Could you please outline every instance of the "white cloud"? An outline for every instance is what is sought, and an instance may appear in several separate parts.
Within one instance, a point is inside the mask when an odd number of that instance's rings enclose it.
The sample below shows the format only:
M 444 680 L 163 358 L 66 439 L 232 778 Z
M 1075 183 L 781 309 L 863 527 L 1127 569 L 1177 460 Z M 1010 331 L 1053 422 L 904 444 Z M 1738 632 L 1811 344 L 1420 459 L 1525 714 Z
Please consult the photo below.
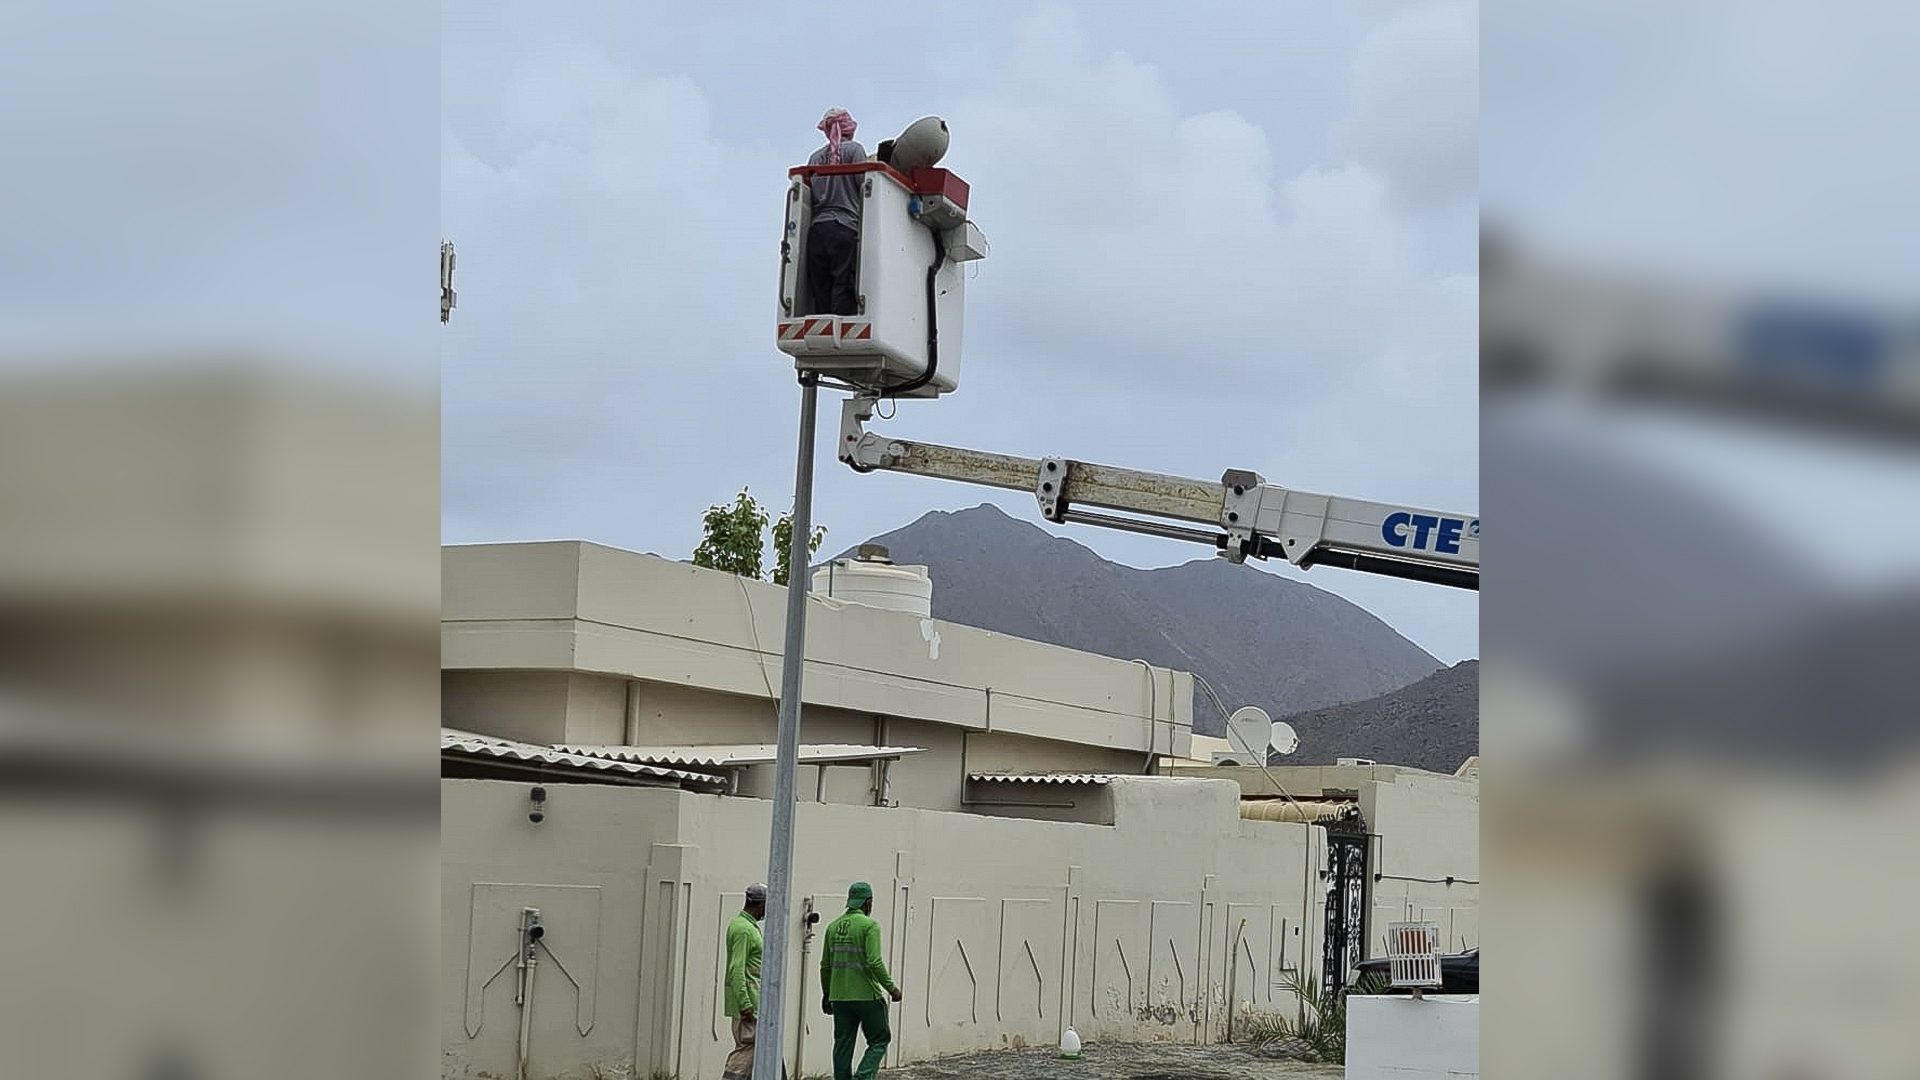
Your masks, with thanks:
M 1156 70 L 1117 51 L 1101 55 L 1069 15 L 1048 10 L 1022 24 L 1008 62 L 977 94 L 955 105 L 951 119 L 976 191 L 975 216 L 997 242 L 991 269 L 976 288 L 971 330 L 987 348 L 1046 353 L 1049 361 L 1146 378 L 1177 357 L 1192 391 L 1248 380 L 1315 396 L 1386 374 L 1389 355 L 1402 367 L 1421 351 L 1404 349 L 1403 334 L 1445 297 L 1444 275 L 1426 267 L 1416 228 L 1392 207 L 1386 178 L 1358 163 L 1332 163 L 1286 179 L 1276 178 L 1266 134 L 1231 110 L 1183 116 Z M 1432 356 L 1454 377 L 1472 378 L 1469 358 Z
M 1577 0 L 1507 9 L 1486 25 L 1486 205 L 1489 212 L 1540 240 L 1603 259 L 1650 263 L 1748 286 L 1846 291 L 1906 304 L 1920 278 L 1920 252 L 1905 229 L 1888 227 L 1909 218 L 1918 169 L 1908 132 L 1916 86 L 1911 44 L 1920 34 L 1920 8 L 1906 2 L 1665 4 L 1655 0 Z
M 1349 131 L 1357 160 L 1389 179 L 1397 198 L 1421 209 L 1477 196 L 1479 144 L 1478 58 L 1479 20 L 1475 0 L 1440 0 L 1406 9 L 1373 30 L 1362 45 L 1353 67 L 1354 106 Z
M 657 463 L 685 452 L 686 440 L 700 440 L 699 420 L 739 406 L 728 388 L 769 371 L 744 359 L 764 352 L 770 303 L 739 283 L 771 277 L 760 230 L 739 227 L 743 208 L 754 225 L 779 210 L 757 172 L 709 135 L 705 99 L 685 77 L 639 78 L 591 46 L 547 47 L 527 57 L 502 88 L 499 118 L 504 161 L 483 162 L 449 134 L 445 140 L 445 214 L 461 254 L 458 308 L 444 368 L 447 510 L 452 521 L 553 522 L 560 529 L 613 528 L 632 504 L 609 496 L 609 487 L 671 495 L 692 477 L 657 470 Z

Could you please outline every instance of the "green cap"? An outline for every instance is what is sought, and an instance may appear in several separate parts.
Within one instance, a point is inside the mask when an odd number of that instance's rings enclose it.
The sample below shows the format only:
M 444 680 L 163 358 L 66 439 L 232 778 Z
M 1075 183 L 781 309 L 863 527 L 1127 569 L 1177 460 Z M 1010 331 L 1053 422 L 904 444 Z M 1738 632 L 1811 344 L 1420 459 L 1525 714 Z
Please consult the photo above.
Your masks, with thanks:
M 848 896 L 848 908 L 851 909 L 860 907 L 873 896 L 872 886 L 865 882 L 855 882 L 849 887 Z

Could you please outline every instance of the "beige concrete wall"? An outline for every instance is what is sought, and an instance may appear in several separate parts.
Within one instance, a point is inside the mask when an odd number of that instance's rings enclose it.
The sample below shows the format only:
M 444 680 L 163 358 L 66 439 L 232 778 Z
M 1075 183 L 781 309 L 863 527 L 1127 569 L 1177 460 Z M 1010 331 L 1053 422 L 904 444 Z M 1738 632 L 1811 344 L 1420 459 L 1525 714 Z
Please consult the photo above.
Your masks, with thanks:
M 1101 825 L 1114 825 L 1116 819 L 1115 796 L 1109 784 L 1038 784 L 986 781 L 969 784 L 970 795 L 963 807 L 971 812 L 994 816 Z
M 441 925 L 443 1078 L 512 1077 L 520 1016 L 513 1002 L 518 919 L 523 906 L 540 908 L 553 961 L 543 954 L 535 973 L 531 1057 L 535 1077 L 586 1077 L 591 1065 L 632 1064 L 643 992 L 659 992 L 635 976 L 640 969 L 650 865 L 665 865 L 677 832 L 677 791 L 549 783 L 546 819 L 536 826 L 527 819 L 529 784 L 500 781 L 443 781 L 441 859 L 443 906 Z
M 1072 772 L 1144 775 L 1149 764 L 1145 755 L 1129 750 L 1088 747 L 996 732 L 967 733 L 966 758 L 968 772 L 1002 772 L 1017 773 Z
M 870 743 L 921 748 L 922 752 L 907 755 L 887 766 L 887 800 L 896 806 L 922 809 L 959 810 L 963 782 L 962 753 L 964 732 L 945 725 L 890 718 L 878 718 L 833 710 L 807 709 L 802 714 L 802 740 L 813 743 Z M 825 802 L 869 806 L 876 804 L 875 777 L 869 766 L 828 766 Z M 740 793 L 770 799 L 774 780 L 772 765 L 745 770 Z M 816 767 L 801 766 L 796 785 L 801 800 L 813 800 L 818 792 Z M 776 732 L 770 720 L 760 737 L 749 741 L 773 742 Z
M 443 666 L 450 670 L 565 670 L 614 676 L 771 701 L 780 678 L 785 589 L 659 558 L 576 542 L 448 547 L 443 558 Z M 862 714 L 900 717 L 1107 748 L 1178 755 L 1189 748 L 1192 714 L 1192 676 L 1017 639 L 982 630 L 815 597 L 810 607 L 805 704 Z
M 892 745 L 925 747 L 927 752 L 908 756 L 889 767 L 889 797 L 900 806 L 947 810 L 958 810 L 964 786 L 966 732 L 947 725 L 902 719 L 888 719 L 884 723 L 885 740 Z
M 827 919 L 837 914 L 849 880 L 872 882 L 892 968 L 907 997 L 893 1012 L 896 1061 L 1015 1043 L 1052 1043 L 1068 1022 L 1089 1038 L 1216 1040 L 1223 1034 L 1230 998 L 1242 1009 L 1291 1009 L 1293 1001 L 1277 988 L 1283 969 L 1318 965 L 1322 834 L 1306 826 L 1240 821 L 1232 785 L 1128 777 L 1113 784 L 1114 827 L 990 818 L 970 814 L 800 803 L 796 828 L 796 896 L 815 900 Z M 524 783 L 443 780 L 443 1029 L 449 1078 L 505 1073 L 517 1030 L 510 985 L 484 980 L 512 954 L 518 908 L 539 905 L 566 976 L 542 968 L 534 999 L 534 1076 L 584 1076 L 590 1064 L 697 1080 L 716 1077 L 728 1045 L 721 1013 L 722 934 L 746 883 L 765 878 L 768 802 L 661 790 L 550 784 L 546 822 L 530 825 Z M 805 1072 L 827 1071 L 830 1034 L 817 1014 L 817 951 L 792 1002 L 806 1035 Z
M 421 493 L 438 490 L 438 405 L 432 397 L 400 397 L 256 366 L 205 367 L 195 371 L 95 367 L 81 363 L 32 374 L 14 368 L 0 397 L 0 507 L 0 593 L 16 603 L 32 601 L 97 608 L 290 610 L 365 624 L 397 622 L 408 633 L 439 610 L 434 574 L 439 513 Z
M 577 672 L 533 671 L 442 671 L 442 723 L 452 727 L 544 745 L 561 743 L 622 744 L 627 726 L 629 683 L 625 680 Z
M 1211 765 L 1212 754 L 1232 752 L 1232 745 L 1229 739 L 1195 734 L 1192 737 L 1188 754 L 1183 764 Z
M 576 672 L 569 674 L 566 722 L 567 743 L 595 745 L 616 744 L 624 742 L 628 706 L 629 680 Z
M 1449 776 L 1401 766 L 1270 766 L 1264 774 L 1259 768 L 1233 767 L 1199 768 L 1177 767 L 1174 776 L 1232 779 L 1251 797 L 1276 797 L 1281 789 L 1297 798 L 1356 797 L 1370 832 L 1369 874 L 1383 874 L 1379 881 L 1371 881 L 1365 956 L 1382 955 L 1387 924 L 1404 921 L 1434 921 L 1451 951 L 1479 945 L 1480 920 L 1479 823 L 1479 779 Z
M 1877 775 L 1815 776 L 1748 765 L 1655 770 L 1497 772 L 1487 832 L 1487 858 L 1500 886 L 1488 896 L 1490 946 L 1500 988 L 1543 985 L 1580 971 L 1567 993 L 1550 1000 L 1504 989 L 1488 996 L 1483 1062 L 1488 1075 L 1550 1075 L 1609 1080 L 1646 1076 L 1658 1022 L 1677 1013 L 1687 1019 L 1676 1052 L 1699 1055 L 1718 1076 L 1896 1077 L 1913 1070 L 1913 1018 L 1920 1015 L 1920 986 L 1908 975 L 1920 961 L 1920 943 L 1901 933 L 1920 874 L 1908 852 L 1920 823 L 1920 773 L 1897 761 Z M 1660 895 L 1687 881 L 1693 889 L 1709 947 L 1676 959 L 1662 943 Z M 1677 960 L 1678 970 L 1664 970 L 1656 958 Z
M 1312 798 L 1360 792 L 1371 784 L 1393 781 L 1399 774 L 1424 772 L 1397 766 L 1280 765 L 1267 767 L 1264 774 L 1260 768 L 1232 767 L 1225 774 L 1218 770 L 1202 770 L 1199 775 L 1229 775 L 1240 781 L 1249 795 L 1268 795 L 1277 794 L 1267 779 L 1268 775 L 1295 797 Z
M 643 742 L 665 745 L 688 743 L 754 743 L 766 741 L 777 720 L 776 702 L 768 697 L 709 692 L 698 687 L 634 679 L 637 696 L 637 721 L 644 734 Z M 805 709 L 807 726 L 825 731 L 836 726 L 825 709 Z M 823 741 L 813 730 L 809 731 L 809 741 Z M 869 731 L 850 741 L 866 742 Z
M 448 726 L 545 745 L 560 743 L 622 744 L 625 740 L 629 694 L 634 695 L 640 745 L 754 744 L 775 742 L 778 720 L 771 700 L 651 682 L 555 671 L 446 671 L 442 677 L 442 718 Z M 803 742 L 899 745 L 923 749 L 890 766 L 890 795 L 900 805 L 941 809 L 961 809 L 964 731 L 953 726 L 810 706 L 802 715 Z M 868 766 L 836 766 L 827 769 L 826 802 L 872 806 L 874 779 Z M 741 769 L 739 794 L 770 798 L 774 771 L 767 766 Z M 802 800 L 818 794 L 817 768 L 802 765 L 796 783 Z M 1091 748 L 1080 750 L 1080 768 L 1128 757 Z M 1072 761 L 1072 747 L 1061 747 L 1052 757 Z
M 543 745 L 564 741 L 568 678 L 564 672 L 489 671 L 485 672 L 443 672 L 441 682 L 441 718 L 445 726 Z
M 449 547 L 444 564 L 443 674 L 444 718 L 448 725 L 531 742 L 661 745 L 773 742 L 785 590 L 651 556 L 569 542 Z M 890 799 L 904 806 L 963 810 L 967 771 L 1058 771 L 1142 773 L 1154 757 L 1185 753 L 1191 736 L 1191 676 L 891 612 L 817 599 L 809 615 L 809 654 L 802 740 L 815 743 L 883 743 L 924 749 L 890 767 Z M 801 797 L 862 806 L 876 802 L 872 769 L 831 768 L 822 791 L 814 768 L 798 777 Z M 754 767 L 740 773 L 740 794 L 771 795 L 772 768 Z
M 1362 788 L 1362 808 L 1374 839 L 1369 855 L 1369 872 L 1382 876 L 1372 883 L 1367 956 L 1382 955 L 1387 924 L 1397 921 L 1431 921 L 1437 923 L 1450 952 L 1478 946 L 1480 921 L 1479 784 L 1473 781 L 1410 770 Z

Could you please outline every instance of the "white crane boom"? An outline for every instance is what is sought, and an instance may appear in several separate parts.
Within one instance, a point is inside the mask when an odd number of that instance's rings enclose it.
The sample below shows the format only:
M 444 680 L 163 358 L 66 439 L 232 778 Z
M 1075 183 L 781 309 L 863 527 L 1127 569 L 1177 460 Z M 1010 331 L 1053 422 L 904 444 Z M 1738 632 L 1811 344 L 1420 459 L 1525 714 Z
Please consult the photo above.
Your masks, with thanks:
M 1479 521 L 1476 515 L 1449 513 L 1295 490 L 1271 484 L 1250 471 L 1230 470 L 1215 482 L 1055 458 L 1033 459 L 893 438 L 864 430 L 877 400 L 872 394 L 858 394 L 844 402 L 838 458 L 859 472 L 884 470 L 1033 493 L 1045 518 L 1058 523 L 1082 523 L 1207 544 L 1231 560 L 1279 558 L 1304 569 L 1321 564 L 1477 591 L 1479 582 Z

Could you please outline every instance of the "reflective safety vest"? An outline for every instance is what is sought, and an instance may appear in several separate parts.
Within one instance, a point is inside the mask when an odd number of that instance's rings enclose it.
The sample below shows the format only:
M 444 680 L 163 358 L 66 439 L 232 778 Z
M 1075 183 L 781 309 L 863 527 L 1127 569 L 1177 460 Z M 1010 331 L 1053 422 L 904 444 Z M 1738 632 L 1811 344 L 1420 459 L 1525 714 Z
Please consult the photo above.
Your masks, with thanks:
M 885 966 L 880 927 L 875 920 L 856 909 L 848 911 L 828 926 L 823 936 L 821 982 L 828 1001 L 869 1001 L 887 996 L 896 987 Z

